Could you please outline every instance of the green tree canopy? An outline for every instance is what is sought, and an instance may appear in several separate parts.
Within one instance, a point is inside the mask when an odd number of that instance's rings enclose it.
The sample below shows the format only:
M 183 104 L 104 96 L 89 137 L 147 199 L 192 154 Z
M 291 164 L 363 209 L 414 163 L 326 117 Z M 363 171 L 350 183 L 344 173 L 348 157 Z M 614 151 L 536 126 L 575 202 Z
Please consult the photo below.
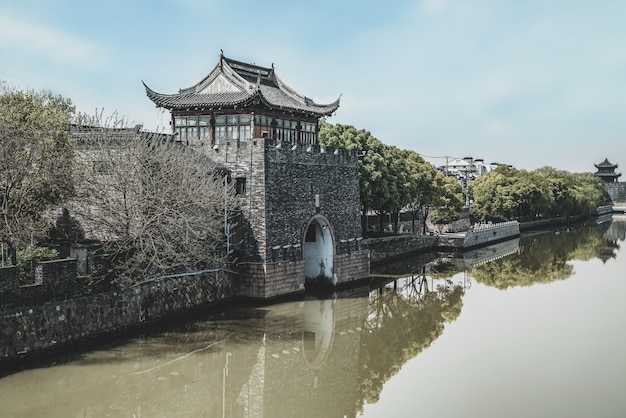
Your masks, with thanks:
M 579 215 L 587 216 L 592 214 L 598 206 L 603 203 L 606 190 L 601 180 L 589 173 L 571 173 L 547 167 L 532 171 L 520 170 L 506 166 L 500 166 L 493 171 L 471 182 L 467 188 L 474 201 L 472 213 L 477 219 L 484 220 L 503 221 L 513 219 L 531 219 L 539 217 L 545 217 Z
M 73 158 L 73 150 L 68 130 L 69 125 L 75 109 L 70 100 L 48 92 L 21 91 L 2 83 L 0 87 L 0 151 L 2 155 L 0 162 L 0 209 L 1 213 L 0 228 L 0 240 L 13 248 L 24 248 L 33 241 L 44 237 L 48 226 L 42 216 L 46 210 L 68 198 L 73 192 L 73 186 L 71 169 Z
M 459 211 L 463 203 L 460 186 L 453 179 L 447 179 L 429 163 L 428 163 L 416 152 L 386 145 L 364 130 L 358 130 L 352 126 L 337 124 L 333 125 L 321 120 L 320 125 L 320 144 L 327 147 L 337 148 L 356 149 L 359 155 L 359 175 L 360 195 L 364 218 L 370 209 L 380 214 L 389 213 L 397 213 L 406 208 L 412 213 L 414 218 L 419 217 L 425 220 L 431 207 L 445 207 L 452 211 Z

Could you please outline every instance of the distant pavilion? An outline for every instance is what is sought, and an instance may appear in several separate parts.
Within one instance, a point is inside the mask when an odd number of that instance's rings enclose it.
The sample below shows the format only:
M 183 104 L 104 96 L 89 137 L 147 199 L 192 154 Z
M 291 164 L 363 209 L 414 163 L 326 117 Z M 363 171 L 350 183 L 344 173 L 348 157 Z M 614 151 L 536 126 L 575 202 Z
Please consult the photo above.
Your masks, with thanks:
M 618 166 L 618 164 L 611 164 L 606 157 L 603 162 L 599 164 L 594 164 L 598 171 L 594 175 L 600 178 L 607 183 L 614 183 L 618 181 L 618 177 L 620 177 L 622 173 L 615 173 L 615 170 Z

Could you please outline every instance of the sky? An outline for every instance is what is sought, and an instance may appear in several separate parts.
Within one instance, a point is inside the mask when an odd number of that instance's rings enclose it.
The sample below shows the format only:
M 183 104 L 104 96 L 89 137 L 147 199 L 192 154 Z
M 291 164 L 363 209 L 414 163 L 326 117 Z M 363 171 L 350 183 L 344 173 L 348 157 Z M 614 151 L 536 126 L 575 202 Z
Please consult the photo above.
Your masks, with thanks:
M 277 75 L 294 90 L 322 104 L 341 98 L 339 110 L 327 120 L 366 130 L 386 144 L 416 151 L 437 165 L 444 165 L 445 158 L 472 157 L 529 170 L 547 166 L 572 172 L 590 172 L 605 158 L 626 168 L 626 4 L 623 0 L 412 0 L 377 1 L 361 0 L 276 1 L 232 0 L 136 0 L 128 1 L 0 0 L 0 80 L 20 89 L 48 90 L 69 98 L 82 113 L 117 114 L 147 130 L 168 130 L 169 112 L 157 109 L 147 97 L 142 82 L 161 93 L 175 93 L 198 82 L 216 66 L 222 49 L 229 58 L 268 67 L 274 65 Z

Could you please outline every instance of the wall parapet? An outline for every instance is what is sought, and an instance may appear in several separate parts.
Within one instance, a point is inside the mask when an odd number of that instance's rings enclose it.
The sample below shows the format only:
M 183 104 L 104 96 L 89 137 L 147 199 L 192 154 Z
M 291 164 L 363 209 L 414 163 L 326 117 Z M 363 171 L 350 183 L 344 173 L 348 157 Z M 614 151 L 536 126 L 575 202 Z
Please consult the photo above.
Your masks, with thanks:
M 58 300 L 64 300 L 72 297 L 76 294 L 77 288 L 77 263 L 76 259 L 66 258 L 68 259 L 55 260 L 39 262 L 35 268 L 35 279 L 34 283 L 20 285 L 20 272 L 18 266 L 11 266 L 0 268 L 0 302 L 2 302 L 2 298 L 8 296 L 9 298 L 29 304 L 35 304 Z

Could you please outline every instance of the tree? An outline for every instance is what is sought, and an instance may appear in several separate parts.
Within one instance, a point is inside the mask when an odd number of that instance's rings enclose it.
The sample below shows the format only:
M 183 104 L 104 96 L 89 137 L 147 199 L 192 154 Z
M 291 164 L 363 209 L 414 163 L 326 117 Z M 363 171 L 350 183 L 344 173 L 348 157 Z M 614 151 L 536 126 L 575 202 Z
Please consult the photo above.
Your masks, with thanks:
M 518 206 L 518 199 L 515 195 L 519 187 L 517 170 L 506 166 L 499 166 L 493 171 L 472 181 L 468 186 L 468 194 L 473 197 L 474 204 L 472 208 L 473 216 L 481 220 L 505 221 L 516 215 Z
M 589 173 L 582 173 L 574 174 L 548 167 L 544 167 L 530 172 L 516 169 L 505 166 L 500 166 L 493 171 L 475 180 L 469 185 L 468 189 L 474 200 L 473 214 L 477 219 L 500 221 L 529 218 L 579 215 L 586 216 L 593 214 L 596 208 L 602 204 L 606 192 L 601 180 Z
M 413 151 L 404 150 L 404 158 L 406 165 L 407 174 L 409 178 L 409 191 L 411 199 L 405 207 L 412 216 L 412 232 L 416 233 L 415 223 L 416 219 L 420 219 L 423 223 L 422 233 L 425 233 L 425 221 L 431 206 L 435 199 L 436 191 L 434 180 L 437 172 L 432 165 L 428 163 L 417 153 Z
M 544 167 L 536 170 L 538 175 L 542 177 L 552 191 L 553 195 L 554 205 L 551 215 L 559 215 L 563 216 L 578 215 L 588 216 L 594 213 L 597 207 L 603 203 L 606 192 L 606 187 L 599 178 L 590 173 L 570 173 L 565 171 L 557 170 L 551 167 Z
M 139 128 L 116 128 L 114 123 L 113 128 L 99 128 L 81 127 L 76 136 L 81 143 L 77 165 L 77 197 L 72 203 L 72 210 L 82 222 L 87 236 L 101 238 L 106 256 L 112 262 L 105 272 L 109 281 L 129 283 L 168 273 L 206 268 L 223 256 L 224 233 L 234 211 L 234 191 L 226 181 L 226 173 L 195 149 L 172 141 L 166 135 L 149 135 L 139 132 Z
M 360 199 L 362 207 L 362 227 L 365 232 L 365 224 L 369 210 L 379 211 L 379 214 L 384 212 L 392 195 L 391 177 L 390 168 L 388 163 L 390 156 L 386 146 L 367 131 L 363 130 L 358 130 L 352 126 L 337 124 L 333 125 L 321 120 L 319 135 L 321 145 L 334 148 L 356 149 L 358 156 L 358 163 L 360 194 Z M 382 227 L 382 218 L 379 216 L 379 222 Z
M 9 246 L 15 264 L 15 248 L 22 248 L 44 237 L 49 226 L 42 215 L 50 208 L 64 201 L 74 192 L 70 167 L 73 159 L 73 151 L 68 130 L 69 123 L 75 110 L 70 100 L 48 92 L 22 91 L 10 87 L 3 83 L 0 86 L 0 151 L 2 155 L 0 161 L 0 240 Z
M 459 211 L 463 202 L 460 187 L 455 181 L 446 178 L 416 152 L 386 145 L 364 130 L 358 130 L 351 126 L 338 124 L 333 125 L 320 120 L 320 143 L 328 147 L 357 149 L 359 153 L 359 178 L 361 203 L 363 208 L 363 225 L 369 210 L 376 211 L 379 219 L 379 230 L 383 230 L 383 220 L 386 213 L 394 216 L 394 231 L 398 232 L 398 215 L 401 210 L 407 208 L 413 215 L 413 223 L 418 215 L 425 221 L 431 207 L 445 207 L 452 211 Z

